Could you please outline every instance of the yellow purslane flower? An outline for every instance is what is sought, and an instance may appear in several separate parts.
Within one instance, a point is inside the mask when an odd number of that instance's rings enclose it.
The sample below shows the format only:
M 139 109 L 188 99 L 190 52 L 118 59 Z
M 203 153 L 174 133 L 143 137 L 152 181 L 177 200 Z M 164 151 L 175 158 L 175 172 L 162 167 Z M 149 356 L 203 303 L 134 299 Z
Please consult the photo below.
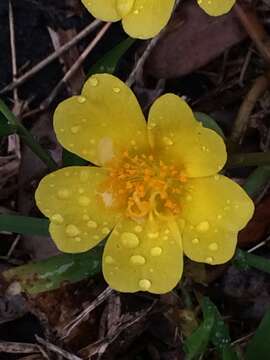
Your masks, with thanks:
M 236 2 L 236 0 L 197 0 L 198 3 L 201 8 L 208 14 L 212 16 L 219 16 L 228 13 L 232 8 Z
M 84 5 L 93 16 L 101 20 L 113 22 L 122 20 L 123 28 L 127 34 L 134 38 L 145 39 L 151 38 L 158 34 L 167 24 L 172 13 L 175 0 L 81 0 Z
M 155 101 L 150 110 L 147 124 L 134 94 L 121 80 L 109 74 L 100 74 L 91 77 L 86 83 L 80 96 L 72 97 L 59 104 L 54 116 L 54 127 L 59 141 L 65 147 L 97 166 L 74 166 L 61 169 L 46 176 L 40 183 L 36 193 L 36 201 L 39 208 L 50 220 L 50 233 L 58 248 L 63 252 L 72 253 L 84 252 L 98 244 L 108 234 L 103 256 L 103 271 L 105 279 L 112 288 L 125 292 L 148 291 L 154 293 L 165 293 L 173 289 L 181 278 L 183 266 L 183 254 L 195 261 L 211 264 L 223 264 L 233 256 L 237 241 L 237 233 L 246 225 L 254 211 L 253 203 L 241 187 L 227 177 L 217 174 L 225 164 L 227 156 L 223 139 L 212 130 L 203 127 L 195 118 L 187 103 L 176 95 L 166 94 Z

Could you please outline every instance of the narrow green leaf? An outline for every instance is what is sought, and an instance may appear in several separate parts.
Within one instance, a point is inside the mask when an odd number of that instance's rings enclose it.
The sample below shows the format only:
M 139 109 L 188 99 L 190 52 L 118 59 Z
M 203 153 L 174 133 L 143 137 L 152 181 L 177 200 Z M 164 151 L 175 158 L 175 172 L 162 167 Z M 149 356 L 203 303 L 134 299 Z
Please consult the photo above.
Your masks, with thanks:
M 101 270 L 101 263 L 103 248 L 103 246 L 98 246 L 89 251 L 81 254 L 65 254 L 53 257 L 37 262 L 33 262 L 26 265 L 20 266 L 7 271 L 3 272 L 2 276 L 7 282 L 18 281 L 24 291 L 30 294 L 35 294 L 59 288 L 64 283 L 73 283 L 97 275 Z
M 238 249 L 237 252 L 236 257 L 236 261 L 240 261 L 240 266 L 241 264 L 243 268 L 246 264 L 246 266 L 250 266 L 262 271 L 270 274 L 270 260 L 265 258 L 264 257 L 248 253 L 242 250 Z
M 206 114 L 201 112 L 195 112 L 194 114 L 196 119 L 202 123 L 204 127 L 211 129 L 218 133 L 222 138 L 225 138 L 225 136 L 222 129 L 221 128 L 213 118 Z
M 130 38 L 128 38 L 121 42 L 99 59 L 98 62 L 91 67 L 88 73 L 88 77 L 94 74 L 101 73 L 108 73 L 113 74 L 115 71 L 120 59 L 126 52 L 134 43 L 137 40 Z
M 23 216 L 11 215 L 0 215 L 0 231 L 12 232 L 25 235 L 30 235 L 49 236 L 48 227 L 49 223 L 47 219 L 36 218 Z
M 270 309 L 269 309 L 264 316 L 264 317 L 259 326 L 254 336 L 250 342 L 247 348 L 245 359 L 248 360 L 264 360 L 269 359 L 270 349 Z
M 87 161 L 83 159 L 77 155 L 73 153 L 72 153 L 67 150 L 63 148 L 62 159 L 63 165 L 64 167 L 69 166 L 84 166 L 88 164 L 88 161 Z
M 15 133 L 17 129 L 15 127 L 8 123 L 8 122 L 5 116 L 1 113 L 0 114 L 0 136 L 6 136 Z
M 202 303 L 203 319 L 202 323 L 184 343 L 184 349 L 186 353 L 186 360 L 191 360 L 196 358 L 201 355 L 206 351 L 208 344 L 210 340 L 210 336 L 216 319 L 216 314 L 212 306 L 210 306 L 207 298 L 204 298 Z
M 7 122 L 8 125 L 14 128 L 20 137 L 31 150 L 45 163 L 50 170 L 54 170 L 57 169 L 57 165 L 53 159 L 47 151 L 42 148 L 32 135 L 22 124 L 16 117 L 9 109 L 4 102 L 0 99 L 0 113 L 6 118 Z
M 270 179 L 270 166 L 262 166 L 260 167 L 259 167 L 251 173 L 247 179 L 243 187 L 246 191 L 251 197 L 256 198 L 260 193 L 263 188 L 269 183 Z

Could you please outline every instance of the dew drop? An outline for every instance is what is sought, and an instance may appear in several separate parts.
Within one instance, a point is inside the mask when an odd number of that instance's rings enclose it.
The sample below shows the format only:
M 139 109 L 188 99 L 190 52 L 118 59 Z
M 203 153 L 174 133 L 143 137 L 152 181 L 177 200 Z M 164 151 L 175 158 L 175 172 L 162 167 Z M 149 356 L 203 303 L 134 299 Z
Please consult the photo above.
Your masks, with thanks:
M 171 138 L 167 137 L 163 137 L 163 141 L 165 145 L 170 146 L 174 144 Z
M 211 264 L 213 261 L 214 260 L 213 257 L 207 257 L 205 260 L 206 263 Z
M 110 231 L 111 230 L 107 227 L 103 227 L 105 228 L 102 228 L 101 232 L 102 230 L 102 234 L 107 235 Z
M 159 237 L 159 232 L 151 232 L 153 233 L 149 233 L 147 234 L 148 238 L 153 239 L 155 239 Z
M 91 221 L 88 221 L 87 225 L 89 228 L 93 228 L 93 229 L 97 228 L 98 225 L 97 224 L 95 221 L 89 220 Z
M 201 232 L 205 232 L 209 230 L 210 226 L 208 221 L 203 221 L 199 223 L 196 227 L 197 231 Z
M 77 236 L 80 232 L 78 228 L 74 225 L 73 224 L 69 224 L 69 226 L 68 224 L 65 231 L 67 235 L 67 236 L 72 237 L 73 237 Z
M 222 217 L 221 213 L 220 215 L 219 213 L 217 216 L 217 220 L 218 218 L 220 220 Z
M 217 251 L 218 249 L 218 244 L 214 242 L 210 244 L 208 248 L 209 248 L 209 250 L 213 251 Z
M 58 224 L 62 224 L 64 221 L 64 219 L 62 215 L 60 214 L 54 214 L 53 216 L 52 214 L 51 220 L 53 223 Z
M 98 85 L 98 79 L 94 77 L 91 77 L 89 81 L 92 86 L 95 87 Z
M 78 96 L 77 100 L 78 102 L 78 103 L 82 104 L 86 102 L 86 98 L 83 96 Z
M 88 206 L 90 202 L 90 199 L 86 196 L 80 196 L 78 199 L 78 201 L 79 205 L 84 206 Z
M 73 126 L 72 128 L 71 126 L 71 131 L 73 134 L 77 134 L 80 129 L 80 127 L 78 126 Z
M 133 233 L 127 232 L 123 232 L 121 236 L 121 240 L 124 246 L 128 248 L 136 248 L 139 244 L 139 239 L 137 235 Z
M 143 230 L 142 226 L 138 225 L 136 227 L 135 225 L 134 231 L 138 233 L 141 233 Z
M 199 243 L 199 239 L 198 238 L 194 238 L 193 240 L 192 238 L 192 243 L 194 244 L 198 244 Z
M 108 264 L 113 264 L 115 262 L 112 256 L 106 256 L 105 259 L 105 263 Z
M 113 89 L 114 94 L 115 93 L 120 93 L 121 90 L 119 89 L 121 88 L 115 87 Z
M 140 290 L 146 291 L 150 289 L 151 285 L 151 281 L 147 279 L 143 279 L 139 281 L 139 287 L 142 289 Z
M 133 14 L 138 15 L 139 14 L 139 10 L 134 10 Z
M 67 189 L 60 189 L 57 194 L 59 199 L 65 199 L 69 198 L 70 194 L 69 190 Z
M 162 248 L 158 247 L 154 247 L 150 250 L 150 254 L 155 257 L 156 256 L 160 256 L 162 253 Z
M 143 256 L 139 255 L 133 255 L 132 257 L 131 255 L 130 262 L 134 265 L 144 265 L 146 262 L 145 258 Z

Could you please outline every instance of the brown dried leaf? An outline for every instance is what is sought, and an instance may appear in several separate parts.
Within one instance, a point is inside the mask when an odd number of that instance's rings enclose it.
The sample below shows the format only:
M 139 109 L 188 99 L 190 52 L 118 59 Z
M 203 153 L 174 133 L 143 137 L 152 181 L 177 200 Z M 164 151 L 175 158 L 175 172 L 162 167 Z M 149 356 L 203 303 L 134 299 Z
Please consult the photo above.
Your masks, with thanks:
M 200 9 L 195 2 L 186 2 L 181 6 L 176 14 L 174 19 L 169 25 L 164 35 L 148 58 L 145 70 L 147 74 L 157 78 L 173 78 L 186 75 L 202 67 L 221 54 L 230 47 L 238 43 L 245 38 L 246 34 L 233 12 L 221 17 L 210 17 Z

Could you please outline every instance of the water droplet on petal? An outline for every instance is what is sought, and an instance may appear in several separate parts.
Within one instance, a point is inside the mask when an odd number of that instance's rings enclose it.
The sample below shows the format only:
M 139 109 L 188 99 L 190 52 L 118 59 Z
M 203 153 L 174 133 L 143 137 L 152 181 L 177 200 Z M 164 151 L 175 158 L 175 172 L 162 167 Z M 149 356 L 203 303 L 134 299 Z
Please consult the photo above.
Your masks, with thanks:
M 218 249 L 218 244 L 214 242 L 210 244 L 208 248 L 209 248 L 209 250 L 213 251 L 217 251 Z
M 94 77 L 91 77 L 89 80 L 90 84 L 94 87 L 96 87 L 98 84 L 98 79 Z
M 80 196 L 78 199 L 79 204 L 82 206 L 88 206 L 90 202 L 90 199 L 86 196 Z
M 78 96 L 77 100 L 78 102 L 78 103 L 82 104 L 86 102 L 86 98 L 83 96 Z
M 131 255 L 130 262 L 134 265 L 144 265 L 146 262 L 145 258 L 143 256 L 139 255 L 133 255 L 132 257 Z
M 102 227 L 102 234 L 106 235 L 109 234 L 110 230 L 108 227 L 104 227 L 103 229 Z
M 135 225 L 134 231 L 138 233 L 142 232 L 143 230 L 142 226 L 138 225 L 136 227 Z
M 73 134 L 77 134 L 80 129 L 80 127 L 78 126 L 73 126 L 72 128 L 71 126 L 71 131 Z
M 217 216 L 217 220 L 218 218 L 220 220 L 222 217 L 221 213 L 220 215 L 219 213 Z
M 105 259 L 105 263 L 108 264 L 113 264 L 115 262 L 112 256 L 106 256 Z
M 64 219 L 62 215 L 60 214 L 54 214 L 53 216 L 52 214 L 51 220 L 53 223 L 58 224 L 62 224 L 64 221 Z
M 94 228 L 92 229 L 97 228 L 98 225 L 97 224 L 95 221 L 89 220 L 91 221 L 88 221 L 87 226 L 90 228 Z
M 199 239 L 198 238 L 194 238 L 193 240 L 192 238 L 192 243 L 194 244 L 198 244 L 199 243 Z
M 213 261 L 214 260 L 213 257 L 207 257 L 205 260 L 206 263 L 211 264 Z
M 174 144 L 174 143 L 171 138 L 167 137 L 163 137 L 163 141 L 165 145 L 170 146 Z
M 153 233 L 149 233 L 147 234 L 148 238 L 153 239 L 160 237 L 159 236 L 159 232 L 151 232 Z
M 117 0 L 116 3 L 116 7 L 117 11 L 122 18 L 128 15 L 131 11 L 134 4 L 134 0 Z
M 60 189 L 57 194 L 59 196 L 57 197 L 61 199 L 65 199 L 69 198 L 70 194 L 69 190 L 67 189 Z
M 120 93 L 121 90 L 119 89 L 121 88 L 115 87 L 113 89 L 114 94 L 115 93 Z
M 205 232 L 209 230 L 210 226 L 208 221 L 203 221 L 199 223 L 196 227 L 196 229 L 200 232 Z
M 151 285 L 151 281 L 147 279 L 143 279 L 139 281 L 139 287 L 142 289 L 140 290 L 146 291 L 150 289 Z
M 66 234 L 70 237 L 74 237 L 77 236 L 80 232 L 78 228 L 74 225 L 73 224 L 69 224 L 68 226 L 67 224 L 66 231 L 65 230 Z
M 128 232 L 124 232 L 121 236 L 121 240 L 124 246 L 128 248 L 136 248 L 139 244 L 139 239 L 137 235 L 133 233 Z
M 150 250 L 150 254 L 155 257 L 156 256 L 160 256 L 162 253 L 162 248 L 158 247 L 154 247 Z

